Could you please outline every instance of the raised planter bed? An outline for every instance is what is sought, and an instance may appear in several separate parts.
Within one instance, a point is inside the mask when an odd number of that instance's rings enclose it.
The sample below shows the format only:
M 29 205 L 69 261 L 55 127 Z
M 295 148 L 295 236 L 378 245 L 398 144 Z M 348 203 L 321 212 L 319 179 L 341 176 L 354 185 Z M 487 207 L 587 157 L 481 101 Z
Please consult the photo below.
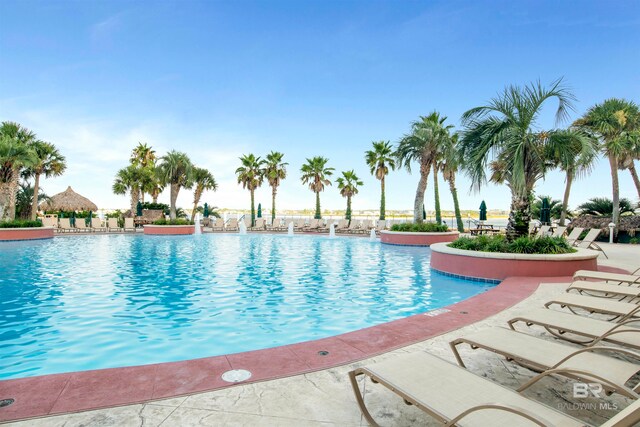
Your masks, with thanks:
M 589 270 L 597 270 L 597 263 L 598 251 L 577 248 L 577 252 L 569 254 L 546 255 L 538 254 L 517 254 L 474 251 L 457 249 L 448 247 L 446 243 L 439 243 L 431 246 L 431 258 L 430 262 L 431 268 L 441 272 L 463 277 L 502 280 L 508 277 L 517 276 L 544 277 L 571 276 L 578 270 L 582 269 Z
M 144 225 L 144 235 L 187 235 L 194 234 L 195 230 L 195 225 Z
M 54 227 L 33 227 L 31 228 L 0 228 L 0 241 L 34 240 L 45 239 L 49 239 L 54 237 Z
M 459 237 L 459 231 L 439 232 L 409 232 L 387 231 L 381 231 L 380 234 L 381 242 L 385 244 L 418 246 L 429 246 L 436 243 L 447 242 L 451 242 L 455 240 Z

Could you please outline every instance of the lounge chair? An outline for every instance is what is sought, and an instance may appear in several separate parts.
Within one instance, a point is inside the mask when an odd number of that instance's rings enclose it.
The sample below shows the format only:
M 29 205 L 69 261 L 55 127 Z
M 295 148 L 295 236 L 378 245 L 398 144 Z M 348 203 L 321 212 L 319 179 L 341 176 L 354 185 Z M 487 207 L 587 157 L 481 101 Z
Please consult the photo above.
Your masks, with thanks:
M 422 352 L 395 356 L 385 361 L 353 370 L 348 374 L 359 406 L 366 420 L 373 426 L 378 426 L 366 407 L 363 395 L 358 385 L 356 377 L 362 375 L 370 377 L 374 383 L 379 383 L 401 397 L 404 401 L 427 413 L 438 421 L 446 425 L 483 426 L 521 426 L 525 425 L 552 426 L 585 426 L 584 422 L 574 418 L 536 401 L 531 400 L 512 390 L 497 384 L 432 355 Z M 640 400 L 637 400 L 605 423 L 601 427 L 628 427 L 640 420 Z
M 346 220 L 343 219 L 339 220 L 337 225 L 335 229 L 335 232 L 343 232 L 348 228 L 349 224 L 350 223 Z
M 76 228 L 78 232 L 88 232 L 92 231 L 89 226 L 87 226 L 85 218 L 76 218 L 75 223 Z
M 42 217 L 40 219 L 44 227 L 51 227 L 58 228 L 57 219 L 58 218 L 50 217 Z
M 275 218 L 272 222 L 271 224 L 267 224 L 266 229 L 269 231 L 277 231 L 281 229 L 282 225 L 282 219 L 280 218 Z
M 123 228 L 126 233 L 127 229 L 128 231 L 132 231 L 134 232 L 136 231 L 135 227 L 134 218 L 124 218 L 124 226 Z
M 542 225 L 538 230 L 536 234 L 536 237 L 544 237 L 548 235 L 551 228 L 551 227 L 547 225 Z
M 264 218 L 257 218 L 254 226 L 250 228 L 250 230 L 255 231 L 264 231 L 265 229 L 265 222 Z
M 621 283 L 625 283 L 631 285 L 640 284 L 640 275 L 636 274 L 640 272 L 640 267 L 631 274 L 612 273 L 606 272 L 586 270 L 579 270 L 575 272 L 573 277 L 574 281 L 580 279 L 584 279 L 588 280 L 590 279 L 611 282 Z
M 91 225 L 92 231 L 97 232 L 105 232 L 107 231 L 107 227 L 103 224 L 101 219 L 99 218 L 91 218 Z
M 319 226 L 319 219 L 314 218 L 310 220 L 309 224 L 304 226 L 303 229 L 303 231 L 317 231 L 317 230 Z
M 542 327 L 556 337 L 570 342 L 592 346 L 604 341 L 640 350 L 640 329 L 629 325 L 640 324 L 639 319 L 632 319 L 618 323 L 603 320 L 580 316 L 574 314 L 541 308 L 528 311 L 513 318 L 507 322 L 510 328 L 515 330 L 515 325 L 521 322 L 528 326 L 537 325 Z
M 552 234 L 552 237 L 562 237 L 565 233 L 567 229 L 567 227 L 565 226 L 556 226 L 556 227 Z
M 377 231 L 381 231 L 386 229 L 386 220 L 378 220 L 376 226 Z
M 234 218 L 230 219 L 229 219 L 225 227 L 225 230 L 228 231 L 238 231 L 239 229 L 238 220 Z
M 320 219 L 318 225 L 317 232 L 328 232 L 332 223 L 335 221 L 331 219 L 329 219 L 325 222 L 324 220 Z
M 349 225 L 350 226 L 343 231 L 347 232 L 351 234 L 360 233 L 361 233 L 365 231 L 360 226 L 360 221 L 354 219 L 350 221 Z
M 567 240 L 569 244 L 574 245 L 578 240 L 584 230 L 584 228 L 578 227 L 574 227 L 566 239 Z
M 306 224 L 306 219 L 302 218 L 301 218 L 294 220 L 294 230 L 301 231 L 303 230 Z
M 587 234 L 584 239 L 580 241 L 575 243 L 574 246 L 581 248 L 588 249 L 593 249 L 602 252 L 604 256 L 608 259 L 608 257 L 605 252 L 600 246 L 595 243 L 595 239 L 600 235 L 601 231 L 600 229 L 591 229 Z
M 122 229 L 118 224 L 118 219 L 116 218 L 108 218 L 107 221 L 107 229 L 109 232 L 116 231 L 121 231 Z
M 576 291 L 577 293 L 595 297 L 610 298 L 615 298 L 621 300 L 626 300 L 630 302 L 637 298 L 640 298 L 640 287 L 634 286 L 624 286 L 617 284 L 613 284 L 605 282 L 598 282 L 577 280 L 573 282 L 567 289 L 567 292 Z
M 517 391 L 522 392 L 544 377 L 550 375 L 559 375 L 589 383 L 600 383 L 607 392 L 616 392 L 633 399 L 640 397 L 640 381 L 635 381 L 635 386 L 631 388 L 624 385 L 640 371 L 640 365 L 617 359 L 606 355 L 627 355 L 640 359 L 640 354 L 624 349 L 613 347 L 590 347 L 580 349 L 567 345 L 542 339 L 523 333 L 500 327 L 494 327 L 467 334 L 450 342 L 451 347 L 460 367 L 466 367 L 456 347 L 462 343 L 470 345 L 472 349 L 481 348 L 498 354 L 521 365 L 541 373 L 522 385 Z
M 59 221 L 59 230 L 62 232 L 73 232 L 77 231 L 77 228 L 71 226 L 69 218 L 60 218 Z
M 578 314 L 574 309 L 580 309 L 587 312 L 614 316 L 608 320 L 620 322 L 633 317 L 640 318 L 640 305 L 624 302 L 607 300 L 600 298 L 585 295 L 569 294 L 565 294 L 556 297 L 544 304 L 547 309 L 553 305 L 558 305 L 563 308 L 567 308 L 573 313 Z
M 212 225 L 212 231 L 224 231 L 225 227 L 224 220 L 221 218 L 216 218 L 215 224 L 214 222 Z

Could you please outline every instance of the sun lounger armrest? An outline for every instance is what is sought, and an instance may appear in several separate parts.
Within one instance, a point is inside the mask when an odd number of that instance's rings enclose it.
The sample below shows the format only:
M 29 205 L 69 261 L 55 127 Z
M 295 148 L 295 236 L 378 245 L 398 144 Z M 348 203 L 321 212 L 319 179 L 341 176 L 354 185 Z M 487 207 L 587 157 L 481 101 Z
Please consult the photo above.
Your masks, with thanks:
M 512 413 L 529 420 L 534 423 L 542 427 L 551 427 L 553 424 L 541 417 L 523 408 L 511 405 L 494 403 L 488 403 L 480 405 L 468 409 L 449 421 L 446 425 L 455 425 L 464 417 L 474 412 L 489 409 L 505 411 Z

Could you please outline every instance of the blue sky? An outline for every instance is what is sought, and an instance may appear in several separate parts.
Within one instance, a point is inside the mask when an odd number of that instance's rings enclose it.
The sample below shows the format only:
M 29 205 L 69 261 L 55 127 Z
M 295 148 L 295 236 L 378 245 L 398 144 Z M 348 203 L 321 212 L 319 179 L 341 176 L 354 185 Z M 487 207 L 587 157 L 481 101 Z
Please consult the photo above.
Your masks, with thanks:
M 457 127 L 461 113 L 488 100 L 508 84 L 523 84 L 540 79 L 544 84 L 562 76 L 579 99 L 572 119 L 608 97 L 622 97 L 640 102 L 640 1 L 492 1 L 392 2 L 302 1 L 282 2 L 144 1 L 0 1 L 0 120 L 17 121 L 60 147 L 70 164 L 65 176 L 43 182 L 50 196 L 69 185 L 105 208 L 127 207 L 128 198 L 110 194 L 115 171 L 126 165 L 130 150 L 139 141 L 148 142 L 161 154 L 172 148 L 187 152 L 197 165 L 209 168 L 220 182 L 219 192 L 206 194 L 204 199 L 220 207 L 245 208 L 249 194 L 236 184 L 234 173 L 240 154 L 252 152 L 262 156 L 270 150 L 283 151 L 289 164 L 289 177 L 279 190 L 281 208 L 313 208 L 314 195 L 299 182 L 299 169 L 306 156 L 325 155 L 337 171 L 355 169 L 365 184 L 354 200 L 354 209 L 377 208 L 380 188 L 364 164 L 363 153 L 375 139 L 397 141 L 417 117 L 438 109 Z M 401 170 L 388 176 L 387 208 L 411 209 L 419 176 Z M 463 176 L 457 178 L 462 208 L 476 209 L 483 197 L 491 208 L 508 208 L 509 194 L 507 187 L 489 185 L 478 194 L 468 194 L 469 181 Z M 574 206 L 590 197 L 611 195 L 608 163 L 600 161 L 592 176 L 576 183 L 570 203 Z M 561 199 L 565 179 L 552 172 L 535 190 Z M 322 195 L 323 208 L 342 208 L 345 204 L 334 185 Z M 621 172 L 621 196 L 637 198 L 629 173 Z M 552 115 L 555 105 L 550 104 L 539 124 L 546 129 L 554 126 Z M 257 200 L 269 206 L 270 192 L 266 185 L 257 192 Z M 183 191 L 178 204 L 190 207 L 191 192 Z M 453 208 L 448 191 L 442 191 L 442 207 Z M 426 195 L 427 209 L 433 209 L 432 181 Z

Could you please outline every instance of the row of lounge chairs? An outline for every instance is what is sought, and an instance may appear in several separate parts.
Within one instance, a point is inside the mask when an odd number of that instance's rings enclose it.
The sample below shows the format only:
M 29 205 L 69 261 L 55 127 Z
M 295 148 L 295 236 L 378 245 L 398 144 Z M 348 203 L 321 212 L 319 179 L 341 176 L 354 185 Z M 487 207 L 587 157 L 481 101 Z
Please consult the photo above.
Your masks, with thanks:
M 76 218 L 73 226 L 69 218 L 45 218 L 47 217 L 41 219 L 43 226 L 50 227 L 54 227 L 54 230 L 60 233 L 69 232 L 112 232 L 131 231 L 135 232 L 134 218 L 125 218 L 123 227 L 118 226 L 118 218 L 108 218 L 106 223 L 99 218 L 91 218 L 89 225 L 87 225 L 84 218 Z
M 378 425 L 367 408 L 356 377 L 363 375 L 384 386 L 404 399 L 406 403 L 421 409 L 445 425 L 486 426 L 514 426 L 527 425 L 550 426 L 588 426 L 585 422 L 524 396 L 522 392 L 547 376 L 560 376 L 585 383 L 600 385 L 605 394 L 618 393 L 635 401 L 602 425 L 609 427 L 630 427 L 640 422 L 640 352 L 640 328 L 632 326 L 640 321 L 640 268 L 630 275 L 592 271 L 577 271 L 566 293 L 549 301 L 540 309 L 535 309 L 517 316 L 507 322 L 509 328 L 493 327 L 463 335 L 449 343 L 459 367 L 438 357 L 422 352 L 396 356 L 385 361 L 353 370 L 349 375 L 356 399 L 367 421 L 374 426 Z M 459 351 L 460 345 L 468 345 L 473 349 L 488 350 L 537 373 L 515 391 L 469 372 Z M 516 330 L 515 325 L 540 326 L 560 340 L 581 345 L 580 347 L 527 334 Z M 570 309 L 566 311 L 553 310 L 557 306 Z
M 605 252 L 595 241 L 603 230 L 595 228 L 589 230 L 583 239 L 580 238 L 586 228 L 576 227 L 566 236 L 566 240 L 573 246 L 588 249 L 593 249 L 602 252 L 606 259 L 608 257 Z M 536 237 L 548 236 L 549 235 L 553 237 L 562 237 L 566 234 L 567 227 L 563 226 L 558 226 L 551 232 L 551 226 L 544 225 L 539 228 L 536 234 Z
M 251 222 L 249 218 L 244 219 L 247 230 L 256 231 L 263 231 L 284 232 L 288 231 L 290 224 L 293 224 L 293 230 L 297 232 L 328 232 L 334 222 L 336 224 L 335 229 L 335 233 L 368 233 L 371 229 L 382 230 L 387 229 L 387 224 L 385 220 L 378 220 L 374 225 L 371 221 L 347 220 L 335 220 L 329 219 L 326 223 L 321 219 L 312 219 L 307 223 L 305 218 L 295 219 L 286 219 L 276 218 L 272 224 L 268 224 L 264 218 L 257 218 L 254 226 L 251 228 Z M 218 218 L 210 224 L 212 231 L 239 231 L 239 224 L 238 220 L 234 218 L 230 219 L 226 222 L 221 218 Z

